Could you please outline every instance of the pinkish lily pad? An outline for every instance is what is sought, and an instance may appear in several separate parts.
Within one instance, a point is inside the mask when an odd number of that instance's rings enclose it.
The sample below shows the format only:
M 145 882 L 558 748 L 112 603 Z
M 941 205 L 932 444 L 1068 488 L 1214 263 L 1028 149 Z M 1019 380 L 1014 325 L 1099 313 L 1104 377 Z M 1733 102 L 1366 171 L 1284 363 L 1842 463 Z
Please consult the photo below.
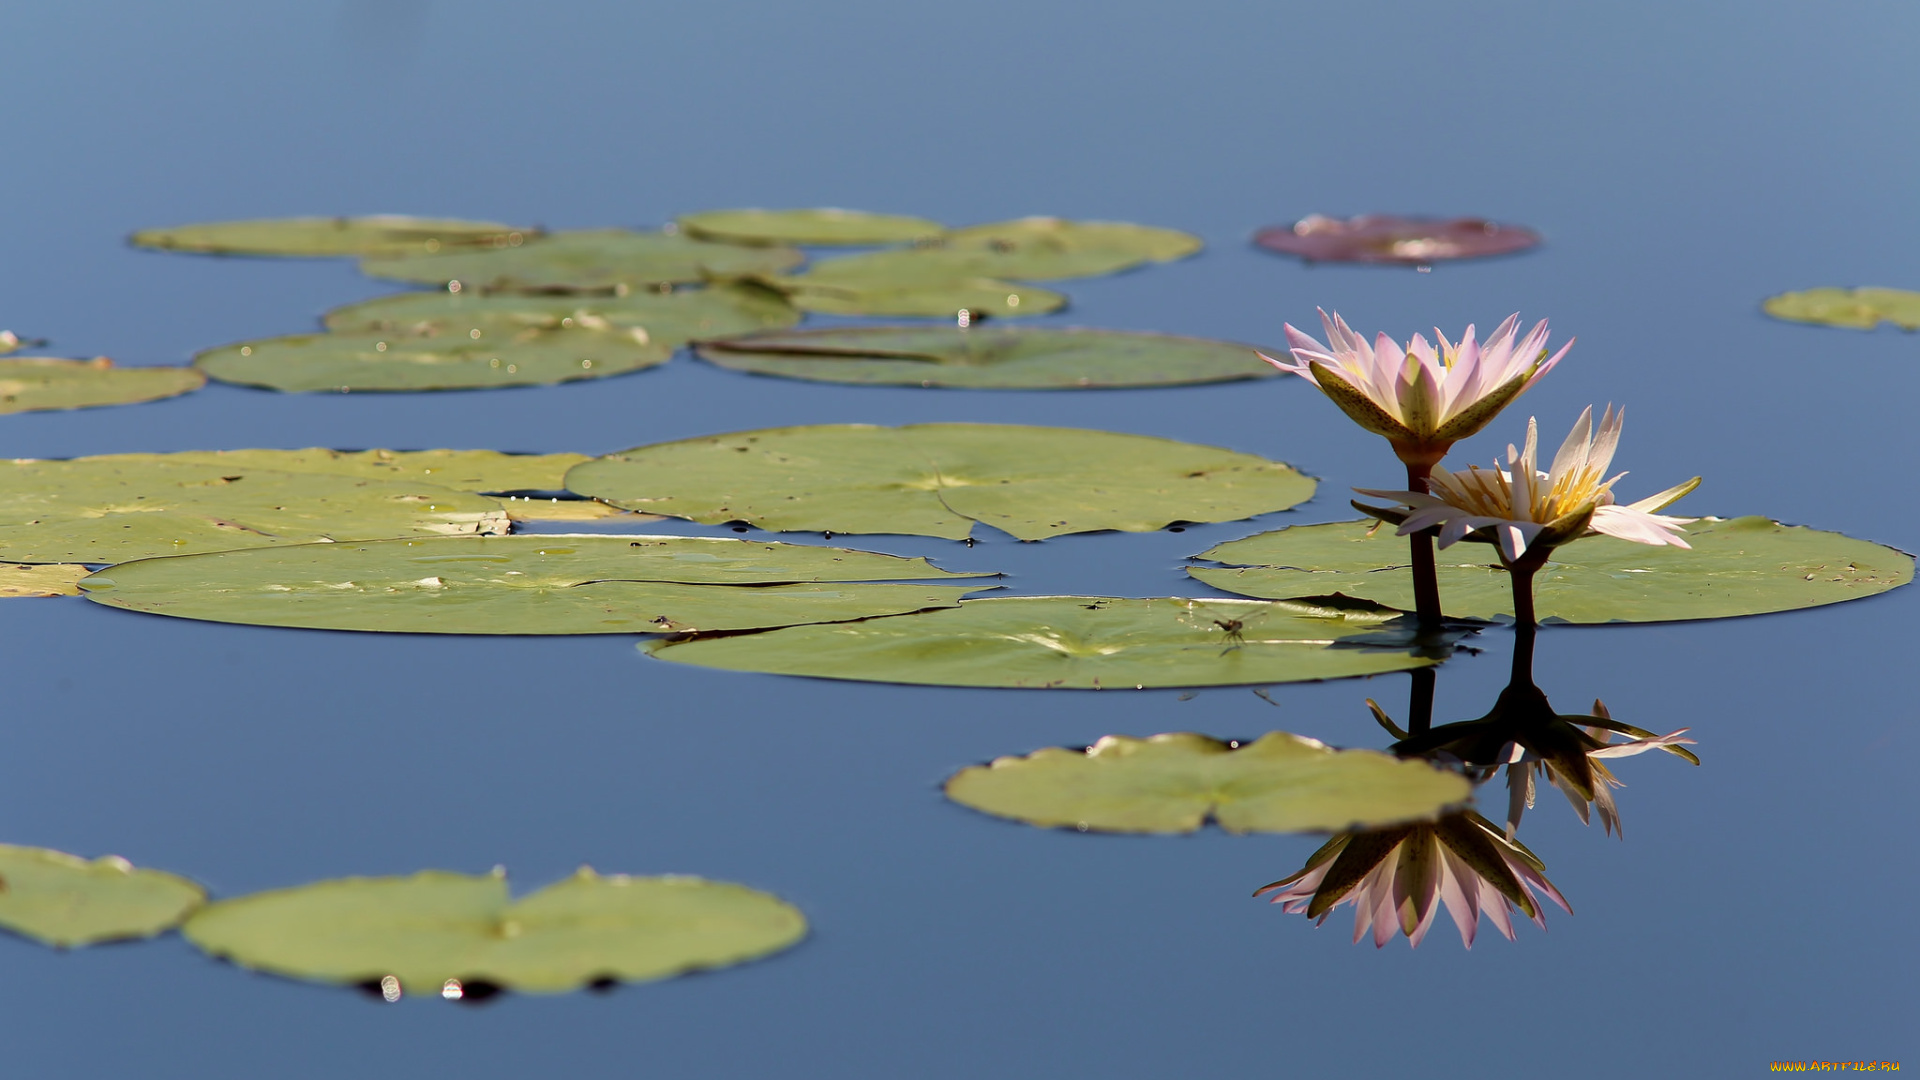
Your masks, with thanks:
M 1294 255 L 1308 261 L 1383 263 L 1418 265 L 1443 260 L 1506 254 L 1528 249 L 1539 243 L 1539 235 L 1530 229 L 1473 218 L 1438 219 L 1384 215 L 1366 215 L 1344 220 L 1312 214 L 1291 225 L 1267 227 L 1254 234 L 1254 244 L 1278 253 Z

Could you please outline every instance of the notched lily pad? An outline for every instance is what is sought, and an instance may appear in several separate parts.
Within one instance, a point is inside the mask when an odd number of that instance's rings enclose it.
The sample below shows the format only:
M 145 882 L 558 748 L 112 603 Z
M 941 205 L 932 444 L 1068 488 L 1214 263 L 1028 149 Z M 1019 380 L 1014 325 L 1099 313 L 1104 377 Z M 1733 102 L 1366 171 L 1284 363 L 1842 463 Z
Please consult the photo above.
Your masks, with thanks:
M 1469 800 L 1472 787 L 1461 774 L 1374 751 L 1333 749 L 1311 739 L 1276 730 L 1242 746 L 1191 733 L 1160 734 L 1147 739 L 1109 735 L 1083 750 L 1046 748 L 1024 757 L 1005 757 L 957 772 L 945 785 L 947 797 L 976 810 L 1038 826 L 1107 832 L 1168 834 L 1195 832 L 1211 819 L 1228 833 L 1339 831 L 1430 819 Z
M 802 315 L 773 289 L 719 283 L 710 287 L 677 289 L 670 292 L 639 291 L 623 296 L 534 295 L 530 294 L 426 291 L 407 292 L 337 308 L 325 315 L 326 328 L 337 333 L 398 333 L 414 336 L 456 336 L 501 320 L 560 328 L 640 327 L 652 343 L 664 345 L 726 337 L 795 325 Z
M 1090 430 L 982 424 L 924 424 L 895 428 L 866 425 L 816 425 L 737 433 L 639 447 L 578 466 L 567 474 L 569 490 L 626 508 L 713 523 L 743 521 L 772 530 L 913 534 L 962 539 L 980 522 L 1026 540 L 1095 530 L 1152 531 L 1175 521 L 1227 521 L 1285 509 L 1311 497 L 1315 482 L 1279 462 L 1233 451 L 1157 438 Z
M 0 414 L 30 411 L 74 409 L 149 401 L 176 396 L 202 387 L 206 376 L 191 368 L 165 367 L 116 367 L 105 356 L 88 361 L 34 356 L 0 360 Z
M 806 920 L 799 910 L 770 894 L 739 885 L 687 876 L 601 876 L 584 867 L 578 874 L 514 901 L 504 876 L 425 871 L 408 877 L 344 878 L 219 901 L 198 912 L 184 927 L 184 935 L 202 950 L 247 968 L 318 982 L 356 984 L 396 978 L 400 992 L 458 998 L 465 984 L 481 983 L 531 993 L 562 993 L 602 979 L 639 982 L 732 965 L 787 949 L 805 937 Z
M 1253 241 L 1262 248 L 1312 261 L 1377 263 L 1414 265 L 1446 260 L 1513 253 L 1536 246 L 1541 238 L 1530 229 L 1473 218 L 1444 219 L 1374 214 L 1342 220 L 1313 214 L 1289 226 L 1274 226 L 1257 231 Z
M 956 609 L 826 626 L 795 627 L 758 634 L 650 642 L 641 647 L 659 659 L 729 670 L 924 685 L 1050 689 L 1108 689 L 1261 684 L 1346 677 L 1412 669 L 1436 662 L 1414 645 L 1364 645 L 1397 613 L 1231 600 L 1133 599 L 1055 596 L 964 600 Z
M 1728 617 L 1807 608 L 1878 594 L 1912 581 L 1914 558 L 1895 549 L 1830 532 L 1780 524 L 1760 516 L 1729 519 L 1704 518 L 1684 530 L 1691 549 L 1647 546 L 1600 535 L 1559 547 L 1535 579 L 1535 605 L 1540 620 L 1573 623 L 1648 622 Z M 1339 593 L 1406 610 L 1413 606 L 1407 542 L 1384 527 L 1369 533 L 1370 521 L 1291 527 L 1216 546 L 1197 557 L 1229 564 L 1225 567 L 1188 567 L 1188 574 L 1212 586 L 1242 595 L 1283 598 Z M 1449 616 L 1485 619 L 1512 618 L 1511 583 L 1489 547 L 1464 541 L 1437 553 L 1441 603 Z
M 90 601 L 146 613 L 241 624 L 378 632 L 493 634 L 671 633 L 751 629 L 860 618 L 951 606 L 980 587 L 889 583 L 985 576 L 949 573 L 917 560 L 845 549 L 702 537 L 529 535 L 486 538 L 412 539 L 263 548 L 122 563 L 85 579 L 80 586 Z
M 1781 294 L 1765 300 L 1762 307 L 1768 315 L 1784 320 L 1866 330 L 1872 330 L 1885 321 L 1907 331 L 1920 330 L 1920 292 L 1886 288 L 1865 287 L 1856 289 L 1822 288 Z
M 92 572 L 86 565 L 52 563 L 44 564 L 0 563 L 0 598 L 37 598 L 79 595 L 78 581 Z
M 673 283 L 686 283 L 756 274 L 779 274 L 803 261 L 804 256 L 792 248 L 722 244 L 669 233 L 604 229 L 553 233 L 517 247 L 473 252 L 452 252 L 404 258 L 369 258 L 360 265 L 369 276 L 397 280 L 483 291 L 615 292 Z
M 835 328 L 766 334 L 707 343 L 697 351 L 700 358 L 734 370 L 827 382 L 945 387 L 1042 389 L 1174 385 L 1269 377 L 1276 374 L 1251 345 L 1157 334 L 1087 329 L 916 327 Z
M 152 937 L 174 927 L 205 901 L 205 890 L 190 880 L 160 871 L 136 868 L 117 855 L 91 860 L 47 849 L 0 844 L 0 927 L 47 945 L 70 948 L 106 941 Z
M 908 249 L 890 250 L 819 260 L 798 280 L 820 286 L 879 287 L 884 285 L 931 284 L 977 278 L 1043 281 L 1108 274 L 1150 262 L 1175 260 L 1191 255 L 1203 247 L 1199 238 L 1174 230 L 1116 222 L 1078 222 L 1049 217 L 1033 217 L 954 230 L 937 241 Z
M 939 278 L 922 281 L 889 278 L 883 271 L 866 280 L 850 276 L 829 280 L 808 275 L 765 279 L 766 286 L 782 291 L 793 306 L 804 311 L 822 314 L 880 317 L 919 317 L 955 319 L 964 311 L 968 322 L 984 318 L 1006 318 L 1043 315 L 1061 309 L 1068 301 L 1064 295 L 1043 288 L 984 277 Z
M 229 221 L 140 230 L 128 238 L 134 246 L 162 250 L 216 254 L 266 256 L 388 256 L 423 255 L 464 248 L 514 247 L 539 234 L 539 230 L 490 222 L 415 217 L 402 215 L 377 215 L 358 217 L 306 217 Z
M 707 211 L 677 217 L 679 227 L 695 237 L 724 242 L 748 244 L 843 245 L 879 245 L 933 240 L 945 232 L 944 225 L 923 218 L 831 208 L 777 210 L 751 208 Z

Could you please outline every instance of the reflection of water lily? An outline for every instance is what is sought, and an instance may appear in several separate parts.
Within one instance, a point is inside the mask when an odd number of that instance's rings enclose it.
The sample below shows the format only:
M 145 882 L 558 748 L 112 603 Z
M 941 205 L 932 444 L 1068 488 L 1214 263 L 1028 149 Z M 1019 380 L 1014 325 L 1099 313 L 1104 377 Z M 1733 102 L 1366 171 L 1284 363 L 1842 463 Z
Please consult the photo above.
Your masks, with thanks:
M 1378 948 L 1399 932 L 1415 947 L 1423 940 L 1444 904 L 1468 948 L 1472 946 L 1482 912 L 1507 939 L 1515 938 L 1511 913 L 1518 909 L 1544 928 L 1544 918 L 1534 893 L 1546 896 L 1571 915 L 1569 904 L 1544 876 L 1544 866 L 1533 854 L 1480 815 L 1469 811 L 1447 815 L 1434 822 L 1338 835 L 1317 851 L 1300 872 L 1256 891 L 1255 896 L 1267 894 L 1288 913 L 1302 913 L 1323 923 L 1334 908 L 1350 902 L 1356 906 L 1355 943 L 1370 931 Z
M 1592 718 L 1555 718 L 1555 722 L 1572 730 L 1573 738 L 1558 740 L 1561 745 L 1551 750 L 1529 746 L 1517 740 L 1512 746 L 1507 771 L 1509 798 L 1507 829 L 1510 836 L 1517 828 L 1525 809 L 1533 807 L 1538 779 L 1545 779 L 1563 792 L 1585 825 L 1590 823 L 1589 807 L 1599 812 L 1606 833 L 1625 836 L 1611 789 L 1624 786 L 1599 759 L 1631 756 L 1655 749 L 1665 749 L 1698 765 L 1698 758 L 1679 746 L 1695 744 L 1695 740 L 1681 737 L 1690 729 L 1684 728 L 1663 736 L 1612 721 L 1604 704 L 1596 699 Z M 1568 719 L 1599 721 L 1575 729 Z M 1626 741 L 1612 742 L 1617 733 L 1628 734 Z
M 1437 349 L 1419 334 L 1403 347 L 1382 332 L 1372 347 L 1337 315 L 1320 311 L 1330 347 L 1286 324 L 1293 362 L 1262 356 L 1275 367 L 1310 379 L 1360 426 L 1388 438 L 1403 461 L 1423 469 L 1440 460 L 1452 443 L 1475 433 L 1564 357 L 1572 342 L 1550 357 L 1544 347 L 1549 335 L 1544 319 L 1523 338 L 1516 338 L 1518 315 L 1508 317 L 1484 343 L 1477 342 L 1471 325 L 1455 345 L 1436 330 Z

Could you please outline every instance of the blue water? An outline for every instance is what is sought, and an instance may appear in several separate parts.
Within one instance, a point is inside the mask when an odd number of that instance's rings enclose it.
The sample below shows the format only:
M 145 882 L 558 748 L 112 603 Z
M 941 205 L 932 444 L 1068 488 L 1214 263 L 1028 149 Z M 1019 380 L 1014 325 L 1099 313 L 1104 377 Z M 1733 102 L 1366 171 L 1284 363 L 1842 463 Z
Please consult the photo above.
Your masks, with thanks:
M 1299 866 L 1317 838 L 1108 838 L 1026 829 L 946 804 L 936 786 L 958 766 L 1111 733 L 1296 731 L 1345 745 L 1383 745 L 1362 699 L 1404 710 L 1407 676 L 1249 691 L 1068 693 L 932 690 L 702 671 L 643 659 L 628 638 L 460 639 L 267 630 L 143 617 L 71 600 L 0 602 L 6 695 L 0 838 L 181 871 L 227 896 L 332 876 L 505 866 L 529 889 L 587 862 L 607 871 L 697 873 L 773 890 L 806 910 L 814 933 L 795 951 L 735 970 L 594 994 L 381 1006 L 351 992 L 252 975 L 202 957 L 178 939 L 60 953 L 0 937 L 0 1021 L 8 1076 L 648 1075 L 864 1077 L 1310 1075 L 1750 1076 L 1775 1059 L 1911 1059 L 1916 948 L 1911 629 L 1920 591 L 1809 612 L 1693 625 L 1545 630 L 1537 681 L 1566 710 L 1603 696 L 1617 718 L 1660 731 L 1691 725 L 1703 766 L 1656 754 L 1617 762 L 1627 840 L 1607 839 L 1546 792 L 1522 832 L 1576 911 L 1463 950 L 1444 922 L 1421 948 L 1350 946 L 1346 908 L 1320 930 L 1248 895 Z M 1210 242 L 1198 259 L 1064 286 L 1074 307 L 1049 321 L 1273 342 L 1324 304 L 1366 329 L 1486 328 L 1515 309 L 1580 339 L 1566 363 L 1458 457 L 1485 461 L 1535 414 L 1556 438 L 1586 404 L 1627 403 L 1628 497 L 1702 473 L 1692 513 L 1762 513 L 1920 551 L 1908 432 L 1920 382 L 1913 337 L 1783 325 L 1758 313 L 1766 294 L 1820 285 L 1918 286 L 1911 4 L 1147 4 L 446 4 L 17 4 L 0 16 L 0 326 L 123 363 L 177 363 L 211 344 L 307 329 L 326 307 L 388 291 L 342 262 L 207 259 L 130 251 L 120 238 L 141 226 L 275 214 L 415 212 L 571 226 L 656 224 L 681 211 L 739 205 L 843 205 L 972 223 L 1040 212 L 1178 226 Z M 1299 382 L 1085 393 L 954 392 L 813 385 L 728 374 L 683 357 L 658 371 L 564 387 L 423 395 L 281 395 L 218 386 L 163 404 L 0 418 L 0 456 L 301 445 L 608 451 L 657 440 L 783 423 L 972 420 L 1096 427 L 1208 442 L 1280 457 L 1324 479 L 1315 502 L 1259 522 L 1021 545 L 885 538 L 872 546 L 1008 573 L 1022 593 L 1200 594 L 1181 557 L 1265 527 L 1344 518 L 1348 486 L 1398 486 L 1388 451 Z M 1250 249 L 1251 230 L 1304 213 L 1481 214 L 1542 229 L 1538 252 L 1432 271 L 1306 266 Z M 1478 716 L 1504 683 L 1509 636 L 1496 629 L 1440 673 L 1438 719 Z

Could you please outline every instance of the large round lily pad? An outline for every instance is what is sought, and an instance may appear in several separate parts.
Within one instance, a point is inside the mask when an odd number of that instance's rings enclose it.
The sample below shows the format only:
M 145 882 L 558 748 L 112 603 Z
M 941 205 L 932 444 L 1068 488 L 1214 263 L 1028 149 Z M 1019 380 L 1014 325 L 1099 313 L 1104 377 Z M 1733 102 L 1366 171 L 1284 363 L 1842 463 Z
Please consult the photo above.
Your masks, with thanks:
M 1427 666 L 1435 661 L 1418 654 L 1410 635 L 1384 623 L 1386 614 L 1295 604 L 1224 600 L 1130 599 L 1055 596 L 966 600 L 956 609 L 826 626 L 795 627 L 760 634 L 650 642 L 641 647 L 660 659 L 729 670 L 925 685 L 1057 689 L 1107 689 L 1262 684 L 1368 675 Z
M 765 334 L 704 344 L 697 355 L 722 367 L 784 377 L 843 383 L 983 388 L 1074 388 L 1173 385 L 1268 377 L 1276 371 L 1259 358 L 1254 347 L 1213 340 L 1146 333 L 1087 329 L 910 326 L 838 328 Z
M 1764 301 L 1763 308 L 1768 315 L 1784 320 L 1866 330 L 1871 330 L 1885 321 L 1907 331 L 1920 330 L 1920 292 L 1886 288 L 1865 287 L 1856 289 L 1820 288 L 1777 295 Z
M 1538 245 L 1540 237 L 1530 229 L 1473 218 L 1442 219 L 1375 214 L 1341 220 L 1313 214 L 1289 226 L 1273 226 L 1256 232 L 1254 243 L 1264 249 L 1313 261 L 1380 263 L 1415 265 L 1446 260 L 1513 253 Z
M 269 256 L 387 256 L 422 255 L 460 248 L 516 246 L 539 234 L 537 230 L 490 222 L 425 218 L 397 215 L 379 215 L 360 217 L 307 217 L 229 221 L 142 230 L 129 237 L 134 246 L 174 251 L 219 254 Z
M 676 222 L 689 234 L 706 239 L 743 244 L 876 245 L 934 240 L 946 231 L 942 224 L 922 218 L 833 208 L 792 209 L 780 210 L 750 208 L 699 212 L 680 216 Z
M 369 276 L 444 286 L 458 282 L 461 290 L 613 291 L 754 274 L 777 274 L 799 264 L 805 256 L 791 248 L 713 243 L 677 234 L 606 229 L 554 233 L 512 248 L 452 252 L 405 258 L 369 258 L 360 265 Z
M 1914 575 L 1914 558 L 1891 548 L 1831 532 L 1781 524 L 1762 517 L 1702 520 L 1685 528 L 1691 549 L 1647 546 L 1600 535 L 1559 547 L 1535 579 L 1536 614 L 1542 620 L 1575 623 L 1648 622 L 1725 617 L 1807 608 L 1872 595 L 1909 583 Z M 1218 588 L 1244 595 L 1283 598 L 1344 594 L 1403 609 L 1413 606 L 1407 542 L 1385 527 L 1370 531 L 1369 521 L 1292 527 L 1220 545 L 1198 556 L 1230 567 L 1188 567 L 1190 575 Z M 1490 546 L 1463 541 L 1437 553 L 1441 602 L 1447 615 L 1483 619 L 1512 618 L 1511 583 Z
M 804 915 L 777 897 L 739 885 L 687 876 L 601 876 L 584 867 L 578 874 L 514 901 L 504 876 L 427 871 L 407 877 L 347 878 L 245 896 L 208 905 L 187 922 L 183 933 L 196 947 L 245 967 L 315 981 L 355 984 L 395 977 L 405 993 L 457 995 L 462 983 L 485 983 L 525 992 L 560 993 L 603 979 L 641 981 L 726 966 L 774 953 L 797 943 L 807 931 Z
M 936 242 L 908 249 L 890 250 L 818 260 L 800 280 L 824 285 L 867 285 L 940 282 L 971 278 L 1050 280 L 1103 275 L 1149 262 L 1179 259 L 1197 252 L 1203 246 L 1199 238 L 1174 230 L 1116 222 L 1078 222 L 1049 217 L 1034 217 L 955 230 Z
M 412 480 L 380 480 L 330 474 L 241 469 L 221 464 L 189 464 L 155 460 L 143 454 L 54 461 L 0 460 L 0 559 L 17 562 L 116 563 L 133 559 L 281 544 L 423 535 L 469 535 L 507 532 L 510 523 L 498 500 Z
M 0 927 L 49 945 L 69 948 L 103 941 L 152 937 L 177 925 L 205 900 L 205 891 L 192 881 L 165 872 L 135 868 L 117 855 L 90 860 L 47 849 L 0 844 Z
M 80 595 L 78 582 L 92 571 L 84 564 L 42 564 L 0 563 L 0 598 L 38 598 L 73 595 Z
M 30 411 L 72 409 L 150 401 L 176 396 L 202 387 L 206 376 L 193 368 L 165 367 L 115 367 L 104 357 L 86 361 L 56 358 L 20 357 L 0 360 L 0 414 Z
M 925 561 L 836 548 L 696 537 L 530 535 L 340 543 L 252 549 L 132 562 L 110 567 L 80 583 L 88 599 L 127 610 L 220 622 L 353 631 L 484 634 L 659 633 L 748 629 L 842 620 L 952 606 L 977 587 L 875 583 L 966 577 L 940 570 Z
M 670 292 L 636 291 L 624 296 L 595 296 L 429 291 L 407 292 L 337 308 L 325 315 L 326 329 L 342 333 L 397 333 L 444 336 L 462 334 L 493 320 L 507 319 L 533 325 L 641 327 L 652 343 L 666 344 L 726 337 L 794 325 L 802 315 L 774 289 L 720 284 L 708 287 L 679 289 Z
M 1326 831 L 1372 828 L 1433 817 L 1468 800 L 1473 787 L 1459 773 L 1369 750 L 1334 750 L 1315 740 L 1275 730 L 1242 746 L 1191 733 L 1160 734 L 1146 739 L 1109 735 L 1083 750 L 1046 748 L 1024 757 L 1005 757 L 957 772 L 944 786 L 948 797 L 973 809 L 1038 826 L 1125 833 L 1193 833 L 1211 819 L 1229 833 Z
M 753 431 L 643 446 L 575 467 L 566 477 L 570 490 L 626 508 L 714 523 L 744 521 L 772 530 L 915 534 L 965 539 L 978 521 L 1026 540 L 1096 530 L 1151 531 L 1177 521 L 1228 521 L 1284 509 L 1310 498 L 1315 482 L 1283 464 L 1248 454 L 1151 437 L 1078 429 L 976 424 L 923 424 L 895 428 L 866 425 L 819 425 Z
M 130 464 L 176 464 L 212 466 L 229 472 L 257 469 L 302 473 L 326 473 L 372 479 L 422 481 L 453 490 L 478 492 L 562 491 L 567 470 L 592 458 L 581 454 L 513 454 L 490 450 L 447 450 L 398 451 L 375 449 L 354 452 L 315 448 L 301 449 L 247 449 L 220 451 L 188 451 L 159 454 L 124 454 L 82 459 Z
M 850 275 L 824 280 L 807 275 L 767 279 L 768 286 L 784 291 L 789 302 L 800 310 L 822 314 L 880 317 L 918 317 L 956 319 L 964 311 L 969 322 L 981 318 L 1006 318 L 1043 315 L 1064 308 L 1068 298 L 1051 290 L 985 277 L 932 278 L 926 280 L 894 279 L 883 267 L 869 279 Z

